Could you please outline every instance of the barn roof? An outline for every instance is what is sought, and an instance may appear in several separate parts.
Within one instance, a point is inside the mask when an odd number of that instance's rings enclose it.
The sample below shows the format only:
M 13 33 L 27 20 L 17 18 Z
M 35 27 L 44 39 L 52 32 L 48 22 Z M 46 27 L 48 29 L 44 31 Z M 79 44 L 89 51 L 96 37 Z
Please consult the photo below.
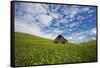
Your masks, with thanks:
M 57 39 L 64 38 L 62 39 L 66 40 L 63 36 L 59 34 L 56 38 L 55 40 Z

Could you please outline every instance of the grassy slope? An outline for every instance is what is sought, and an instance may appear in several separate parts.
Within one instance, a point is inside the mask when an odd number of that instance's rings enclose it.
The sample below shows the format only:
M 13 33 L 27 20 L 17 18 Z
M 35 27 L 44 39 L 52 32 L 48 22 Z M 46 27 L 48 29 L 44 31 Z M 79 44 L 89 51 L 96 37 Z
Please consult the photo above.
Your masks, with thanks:
M 53 41 L 51 40 L 38 37 L 26 34 L 20 33 L 15 33 L 15 48 L 16 46 L 15 52 L 16 50 L 15 54 L 16 54 L 15 58 L 16 66 L 32 65 L 47 64 L 51 64 L 66 63 L 80 62 L 95 61 L 96 61 L 96 45 L 94 45 L 95 41 L 93 43 L 92 41 L 93 45 L 90 44 L 92 43 L 87 42 L 89 43 L 82 44 L 85 46 L 83 46 L 79 44 L 67 43 L 69 44 L 57 44 L 53 43 Z

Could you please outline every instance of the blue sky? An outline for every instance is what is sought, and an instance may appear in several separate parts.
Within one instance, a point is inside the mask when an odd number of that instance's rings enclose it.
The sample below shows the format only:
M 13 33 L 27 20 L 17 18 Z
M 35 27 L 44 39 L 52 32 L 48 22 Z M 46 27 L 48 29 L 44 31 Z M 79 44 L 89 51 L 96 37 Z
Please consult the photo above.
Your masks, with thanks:
M 63 5 L 49 4 L 31 3 L 27 3 L 17 2 L 15 4 L 15 32 L 21 32 L 30 34 L 38 36 L 45 38 L 51 39 L 55 39 L 57 36 L 57 35 L 61 34 L 62 35 L 71 42 L 77 42 L 75 43 L 85 42 L 91 40 L 95 40 L 96 38 L 96 7 L 86 6 L 67 5 Z

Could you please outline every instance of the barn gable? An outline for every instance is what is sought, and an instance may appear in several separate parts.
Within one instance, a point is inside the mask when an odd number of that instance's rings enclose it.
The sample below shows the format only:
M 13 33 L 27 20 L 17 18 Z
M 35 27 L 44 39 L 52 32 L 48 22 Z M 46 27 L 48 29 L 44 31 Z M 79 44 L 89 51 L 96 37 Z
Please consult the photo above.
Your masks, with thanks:
M 62 35 L 58 35 L 54 41 L 54 43 L 60 43 L 64 44 L 68 42 L 69 41 L 65 39 Z

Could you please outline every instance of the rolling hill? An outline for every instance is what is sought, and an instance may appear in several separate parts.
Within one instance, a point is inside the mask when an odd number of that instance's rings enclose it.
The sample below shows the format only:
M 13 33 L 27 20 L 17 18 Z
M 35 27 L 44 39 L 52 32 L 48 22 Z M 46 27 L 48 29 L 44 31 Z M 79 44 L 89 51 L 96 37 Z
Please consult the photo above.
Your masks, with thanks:
M 56 64 L 69 63 L 84 62 L 93 62 L 97 61 L 96 54 L 96 42 L 95 40 L 87 42 L 83 44 L 68 43 L 66 44 L 58 44 L 52 43 L 55 41 L 51 40 L 42 38 L 32 35 L 24 34 L 25 33 L 20 33 L 16 32 L 15 35 L 15 62 L 16 66 L 34 65 L 38 65 L 51 64 Z

